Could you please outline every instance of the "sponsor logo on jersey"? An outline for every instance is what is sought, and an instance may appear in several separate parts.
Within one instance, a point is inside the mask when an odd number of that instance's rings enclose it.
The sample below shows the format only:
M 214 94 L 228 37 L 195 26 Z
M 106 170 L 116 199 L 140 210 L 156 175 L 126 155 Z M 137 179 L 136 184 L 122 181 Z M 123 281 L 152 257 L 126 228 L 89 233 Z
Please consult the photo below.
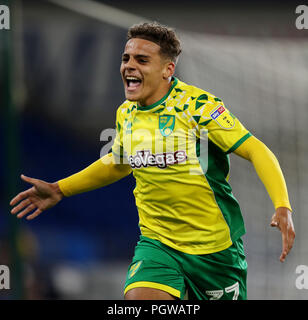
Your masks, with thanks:
M 159 118 L 159 129 L 161 134 L 165 137 L 169 136 L 172 133 L 174 129 L 175 123 L 175 116 L 173 115 L 160 115 Z
M 225 112 L 225 108 L 221 105 L 216 109 L 215 110 L 215 111 L 211 113 L 211 115 L 212 119 L 216 120 L 221 114 Z
M 219 105 L 215 110 L 210 113 L 211 118 L 217 122 L 222 128 L 226 129 L 230 129 L 234 127 L 235 123 L 235 121 L 231 114 L 225 109 L 223 105 Z
M 184 162 L 187 160 L 187 156 L 186 151 L 181 150 L 174 152 L 166 152 L 157 154 L 153 154 L 148 150 L 143 150 L 141 151 L 137 151 L 135 156 L 129 156 L 128 160 L 130 165 L 133 169 L 136 168 L 140 168 L 144 167 L 145 168 L 151 166 L 155 166 L 161 169 L 163 169 L 168 166 Z

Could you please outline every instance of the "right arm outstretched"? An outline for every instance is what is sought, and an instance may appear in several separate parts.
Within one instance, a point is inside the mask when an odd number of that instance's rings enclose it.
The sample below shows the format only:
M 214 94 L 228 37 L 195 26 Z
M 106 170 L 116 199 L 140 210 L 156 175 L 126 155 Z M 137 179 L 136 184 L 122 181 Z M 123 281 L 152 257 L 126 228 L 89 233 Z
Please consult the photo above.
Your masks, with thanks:
M 42 180 L 32 178 L 21 175 L 21 178 L 33 186 L 27 190 L 20 193 L 10 201 L 10 205 L 15 207 L 11 211 L 12 215 L 18 213 L 16 217 L 21 218 L 33 211 L 33 213 L 27 216 L 27 219 L 30 220 L 36 217 L 44 211 L 56 205 L 65 196 L 70 196 L 99 188 L 117 181 L 130 174 L 132 170 L 129 165 L 116 163 L 112 153 L 109 153 L 83 170 L 66 178 L 53 183 L 49 183 Z

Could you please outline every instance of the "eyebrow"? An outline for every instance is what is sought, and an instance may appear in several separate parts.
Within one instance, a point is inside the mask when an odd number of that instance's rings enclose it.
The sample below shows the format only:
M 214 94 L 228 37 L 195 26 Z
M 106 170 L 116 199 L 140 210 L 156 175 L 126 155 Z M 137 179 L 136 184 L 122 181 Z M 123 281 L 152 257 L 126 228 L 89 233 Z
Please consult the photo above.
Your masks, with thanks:
M 148 55 L 136 54 L 138 55 L 133 55 L 134 57 L 138 59 L 143 58 L 148 58 L 146 59 L 152 58 Z M 129 54 L 125 53 L 122 55 L 122 57 L 126 57 L 131 56 Z

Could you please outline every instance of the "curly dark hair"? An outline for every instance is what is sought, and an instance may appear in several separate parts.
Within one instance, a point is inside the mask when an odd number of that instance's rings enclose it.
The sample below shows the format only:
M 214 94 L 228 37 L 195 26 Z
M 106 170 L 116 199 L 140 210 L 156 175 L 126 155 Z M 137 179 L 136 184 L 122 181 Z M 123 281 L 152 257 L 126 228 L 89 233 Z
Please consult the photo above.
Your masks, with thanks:
M 175 32 L 172 28 L 162 25 L 156 22 L 150 23 L 144 23 L 136 24 L 129 28 L 127 35 L 127 40 L 134 38 L 138 38 L 154 42 L 161 47 L 160 52 L 162 56 L 169 59 L 175 63 L 177 62 L 178 57 L 181 52 L 181 45 L 179 40 Z

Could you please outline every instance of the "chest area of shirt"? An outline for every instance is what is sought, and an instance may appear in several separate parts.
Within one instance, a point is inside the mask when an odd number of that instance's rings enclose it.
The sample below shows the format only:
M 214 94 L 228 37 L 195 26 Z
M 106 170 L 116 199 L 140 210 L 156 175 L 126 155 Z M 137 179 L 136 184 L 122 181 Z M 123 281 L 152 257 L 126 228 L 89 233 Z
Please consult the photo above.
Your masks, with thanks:
M 168 112 L 164 111 L 159 113 L 141 112 L 136 112 L 125 118 L 123 125 L 123 140 L 130 140 L 133 145 L 139 145 L 145 148 L 151 148 L 158 144 L 165 144 L 172 143 L 176 140 L 183 139 L 188 136 L 189 132 L 193 128 L 190 123 L 174 112 Z

